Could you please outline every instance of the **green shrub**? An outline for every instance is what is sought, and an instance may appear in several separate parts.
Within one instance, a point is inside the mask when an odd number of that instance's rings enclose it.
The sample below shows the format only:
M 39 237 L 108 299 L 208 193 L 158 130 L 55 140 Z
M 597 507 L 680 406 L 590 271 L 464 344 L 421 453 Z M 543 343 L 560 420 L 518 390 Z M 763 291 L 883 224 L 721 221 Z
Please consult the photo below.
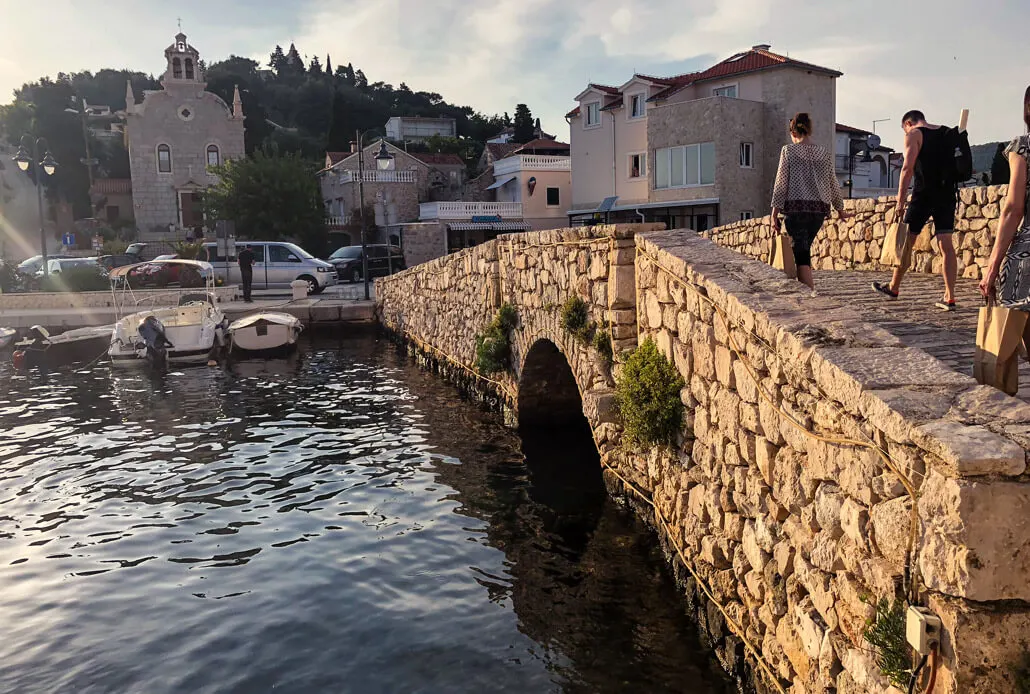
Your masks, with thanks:
M 73 292 L 102 291 L 110 289 L 109 279 L 105 270 L 99 266 L 80 266 L 76 267 L 70 267 L 57 274 L 50 274 L 40 282 L 40 291 L 49 292 Z
M 482 334 L 476 335 L 476 367 L 481 373 L 491 374 L 506 370 L 510 367 L 511 355 L 510 333 L 517 323 L 517 312 L 512 305 L 505 303 L 501 307 L 494 319 L 487 327 Z
M 684 381 L 674 366 L 658 349 L 652 340 L 648 339 L 628 357 L 616 385 L 616 396 L 627 442 L 639 446 L 672 444 L 682 427 L 684 407 L 679 393 L 684 386 Z
M 896 599 L 892 601 L 883 598 L 875 605 L 875 617 L 868 622 L 864 634 L 865 640 L 872 645 L 876 653 L 876 661 L 883 675 L 895 686 L 906 691 L 911 673 L 910 660 L 905 630 L 905 616 L 906 608 L 903 601 Z
M 609 366 L 614 362 L 614 352 L 611 337 L 607 329 L 602 327 L 595 331 L 593 339 L 593 347 Z
M 593 331 L 597 326 L 591 326 L 589 319 L 589 310 L 587 305 L 579 296 L 572 296 L 563 304 L 561 315 L 561 325 L 564 330 L 582 340 L 587 341 L 593 337 Z

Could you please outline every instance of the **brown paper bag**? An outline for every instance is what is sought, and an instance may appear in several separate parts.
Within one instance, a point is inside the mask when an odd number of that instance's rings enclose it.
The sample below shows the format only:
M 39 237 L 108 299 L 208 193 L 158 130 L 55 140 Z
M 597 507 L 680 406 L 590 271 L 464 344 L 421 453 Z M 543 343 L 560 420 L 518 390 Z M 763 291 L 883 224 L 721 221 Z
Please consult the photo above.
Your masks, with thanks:
M 979 315 L 974 363 L 974 377 L 979 383 L 992 386 L 1010 395 L 1015 395 L 1018 390 L 1018 372 L 1019 350 L 1028 319 L 1027 312 L 995 306 L 993 299 L 980 309 Z
M 770 260 L 770 264 L 775 268 L 783 271 L 790 279 L 797 279 L 797 269 L 794 260 L 792 242 L 789 236 L 785 234 L 776 234 L 772 240 L 772 250 Z
M 908 237 L 908 225 L 903 222 L 899 222 L 891 225 L 887 232 L 881 254 L 880 260 L 881 264 L 893 266 L 900 266 L 905 256 L 905 247 Z

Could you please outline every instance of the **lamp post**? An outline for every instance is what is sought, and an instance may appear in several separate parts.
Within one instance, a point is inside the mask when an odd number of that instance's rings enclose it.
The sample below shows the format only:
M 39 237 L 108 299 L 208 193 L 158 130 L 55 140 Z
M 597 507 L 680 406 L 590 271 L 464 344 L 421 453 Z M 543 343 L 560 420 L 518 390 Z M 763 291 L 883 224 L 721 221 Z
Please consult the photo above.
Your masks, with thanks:
M 356 134 L 356 143 L 358 152 L 359 192 L 359 209 L 361 224 L 362 270 L 362 275 L 364 286 L 364 296 L 366 300 L 370 300 L 367 248 L 367 226 L 364 211 L 364 190 L 363 186 L 364 178 L 363 145 L 363 139 L 366 133 L 359 130 Z M 377 170 L 387 170 L 395 157 L 387 149 L 385 140 L 382 140 L 379 151 L 375 157 Z
M 13 159 L 21 171 L 26 172 L 32 167 L 36 183 L 43 274 L 45 278 L 48 274 L 47 242 L 44 221 L 42 187 L 43 175 L 52 176 L 56 171 L 58 164 L 48 149 L 46 141 L 43 137 L 35 138 L 27 134 L 21 138 L 21 145 Z M 41 159 L 40 151 L 44 152 Z
M 893 119 L 888 118 L 885 118 L 881 119 L 875 119 L 872 121 L 873 125 L 873 132 L 875 135 L 876 129 L 876 125 L 881 122 L 888 122 Z

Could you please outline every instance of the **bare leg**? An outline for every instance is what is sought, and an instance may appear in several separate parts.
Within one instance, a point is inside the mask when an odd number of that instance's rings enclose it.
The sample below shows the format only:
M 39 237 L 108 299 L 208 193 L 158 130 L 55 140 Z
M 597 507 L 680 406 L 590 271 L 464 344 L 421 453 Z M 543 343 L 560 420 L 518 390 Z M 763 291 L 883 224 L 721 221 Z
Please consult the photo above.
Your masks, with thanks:
M 797 271 L 798 275 L 797 277 L 798 281 L 806 285 L 810 288 L 814 290 L 814 283 L 812 269 L 810 265 L 797 265 Z
M 945 293 L 944 298 L 945 302 L 951 302 L 955 300 L 955 296 L 954 292 L 956 283 L 957 271 L 957 257 L 951 233 L 937 235 L 937 240 L 943 256 L 943 271 L 945 286 Z
M 890 290 L 895 293 L 899 292 L 900 286 L 904 276 L 910 267 L 913 245 L 918 235 L 910 233 L 906 241 L 903 255 L 900 265 L 894 269 L 890 286 Z

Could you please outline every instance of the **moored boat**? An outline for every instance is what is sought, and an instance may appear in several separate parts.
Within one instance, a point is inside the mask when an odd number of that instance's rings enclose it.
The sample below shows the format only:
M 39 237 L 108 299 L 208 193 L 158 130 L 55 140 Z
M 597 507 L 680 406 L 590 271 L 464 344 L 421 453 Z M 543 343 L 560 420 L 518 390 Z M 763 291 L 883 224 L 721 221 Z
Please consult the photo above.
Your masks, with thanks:
M 0 327 L 0 350 L 6 349 L 12 344 L 17 333 L 16 329 Z
M 14 343 L 13 361 L 18 368 L 30 368 L 34 366 L 42 366 L 55 367 L 70 364 L 94 361 L 103 356 L 105 348 L 109 344 L 113 330 L 112 325 L 73 329 L 52 336 L 43 326 L 37 325 L 30 328 L 26 337 Z
M 288 352 L 295 348 L 299 334 L 304 327 L 299 319 L 289 314 L 278 312 L 259 312 L 237 320 L 229 325 L 230 348 L 234 354 L 238 352 L 244 355 L 268 355 Z
M 156 363 L 154 358 L 155 350 L 164 350 L 164 356 L 158 361 L 172 365 L 206 364 L 215 352 L 225 346 L 225 329 L 227 321 L 221 311 L 208 301 L 192 301 L 178 307 L 143 311 L 127 316 L 116 323 L 110 339 L 109 355 L 114 366 L 133 366 Z

